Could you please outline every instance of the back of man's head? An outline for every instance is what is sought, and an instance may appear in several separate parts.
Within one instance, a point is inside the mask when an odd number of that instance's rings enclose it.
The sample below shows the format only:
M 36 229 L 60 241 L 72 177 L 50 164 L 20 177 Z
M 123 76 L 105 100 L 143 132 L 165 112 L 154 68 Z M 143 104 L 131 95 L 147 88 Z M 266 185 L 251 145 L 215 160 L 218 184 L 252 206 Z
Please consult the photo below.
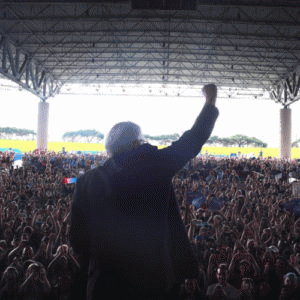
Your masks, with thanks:
M 105 148 L 107 153 L 110 157 L 120 152 L 126 151 L 131 149 L 133 144 L 137 143 L 141 144 L 143 139 L 141 128 L 136 124 L 128 121 L 126 122 L 120 122 L 113 126 L 107 135 L 105 139 Z

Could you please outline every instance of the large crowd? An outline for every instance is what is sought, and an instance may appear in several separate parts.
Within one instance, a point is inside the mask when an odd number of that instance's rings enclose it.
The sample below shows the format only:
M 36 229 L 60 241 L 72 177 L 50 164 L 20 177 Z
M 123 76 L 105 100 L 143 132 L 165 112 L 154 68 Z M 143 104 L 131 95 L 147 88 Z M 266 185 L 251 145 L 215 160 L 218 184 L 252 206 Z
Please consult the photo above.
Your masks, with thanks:
M 291 207 L 288 203 L 297 203 L 297 195 L 293 189 L 292 178 L 300 179 L 300 162 L 266 158 L 249 159 L 241 156 L 236 158 L 219 158 L 203 155 L 194 159 L 172 179 L 182 219 L 199 264 L 199 278 L 187 279 L 183 282 L 179 296 L 181 300 L 195 299 L 300 299 L 300 229 L 300 220 L 296 207 Z M 70 213 L 75 182 L 65 179 L 76 178 L 90 169 L 101 165 L 106 159 L 105 154 L 91 154 L 60 152 L 33 152 L 24 154 L 21 167 L 14 167 L 13 159 L 7 159 L 8 154 L 0 154 L 0 276 L 0 299 L 60 299 L 67 300 L 76 298 L 76 285 L 81 279 L 81 259 L 73 250 L 69 243 Z

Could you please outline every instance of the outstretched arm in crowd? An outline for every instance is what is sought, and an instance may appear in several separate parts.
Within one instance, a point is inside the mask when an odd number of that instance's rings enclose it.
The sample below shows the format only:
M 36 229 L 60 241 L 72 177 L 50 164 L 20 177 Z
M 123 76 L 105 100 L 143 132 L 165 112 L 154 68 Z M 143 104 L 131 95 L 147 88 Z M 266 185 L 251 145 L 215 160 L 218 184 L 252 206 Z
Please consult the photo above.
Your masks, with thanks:
M 38 216 L 41 215 L 42 217 L 40 209 L 37 209 L 34 214 L 31 225 L 32 228 L 35 228 L 35 224 Z
M 23 240 L 22 240 L 19 245 L 12 250 L 11 251 L 8 255 L 8 258 L 10 263 L 13 262 L 14 257 L 17 256 L 21 256 L 21 254 L 23 250 L 26 245 L 27 242 Z
M 50 292 L 52 288 L 47 276 L 46 270 L 43 266 L 41 269 L 40 277 L 40 281 L 43 285 L 45 289 L 48 292 L 46 293 L 50 293 Z
M 217 267 L 217 258 L 215 254 L 211 254 L 209 258 L 208 268 L 207 271 L 207 276 L 209 286 L 211 284 L 212 284 L 215 278 L 215 271 Z
M 5 218 L 5 207 L 6 206 L 2 205 L 0 207 L 0 220 L 1 228 L 3 228 L 3 227 L 4 223 L 3 225 Z
M 71 260 L 71 262 L 73 262 L 79 270 L 80 267 L 80 264 L 79 263 L 76 259 L 73 254 L 73 250 L 72 247 L 69 247 L 68 250 L 68 255 Z
M 20 285 L 20 295 L 22 295 L 26 286 L 32 281 L 33 281 L 34 275 L 33 273 L 29 274 L 26 274 L 26 278 L 24 282 Z
M 232 209 L 231 219 L 230 223 L 232 226 L 236 224 L 237 223 L 238 211 L 238 203 L 235 203 Z
M 56 236 L 56 234 L 52 233 L 51 233 L 49 237 L 49 240 L 46 248 L 46 252 L 47 258 L 50 262 L 53 258 L 53 256 L 52 252 L 54 243 Z
M 63 254 L 63 250 L 62 246 L 59 246 L 57 249 L 57 250 L 54 257 L 50 263 L 49 264 L 47 268 L 48 273 L 50 272 L 53 267 L 55 263 Z
M 194 239 L 193 240 L 195 229 L 195 224 L 192 222 L 191 221 L 188 233 L 188 237 L 191 243 Z
M 62 222 L 62 224 L 60 228 L 59 233 L 57 235 L 55 242 L 55 244 L 59 243 L 61 244 L 65 242 L 65 235 L 67 227 L 67 224 L 64 222 Z
M 46 212 L 48 216 L 47 219 L 46 223 L 48 220 L 49 219 L 51 223 L 53 228 L 54 228 L 56 234 L 57 233 L 58 233 L 59 230 L 58 229 L 57 223 L 55 221 L 51 211 L 50 212 L 49 208 L 47 208 Z

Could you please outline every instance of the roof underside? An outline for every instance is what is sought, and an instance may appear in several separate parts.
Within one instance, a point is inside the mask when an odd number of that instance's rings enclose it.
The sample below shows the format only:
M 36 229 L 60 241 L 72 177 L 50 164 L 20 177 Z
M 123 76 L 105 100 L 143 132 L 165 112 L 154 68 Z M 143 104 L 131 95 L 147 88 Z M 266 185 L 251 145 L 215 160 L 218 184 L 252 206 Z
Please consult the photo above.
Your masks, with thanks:
M 195 10 L 133 9 L 131 2 L 111 3 L 49 3 L 40 1 L 35 3 L 5 3 L 0 5 L 0 35 L 7 38 L 23 52 L 28 54 L 36 60 L 39 66 L 51 74 L 58 86 L 67 86 L 73 83 L 102 85 L 107 84 L 148 84 L 201 86 L 206 83 L 214 82 L 223 87 L 254 88 L 268 90 L 292 72 L 299 72 L 300 58 L 300 6 L 283 4 L 270 6 L 258 5 L 248 5 L 245 0 L 243 5 L 221 5 L 222 1 L 214 1 L 213 5 L 198 3 Z

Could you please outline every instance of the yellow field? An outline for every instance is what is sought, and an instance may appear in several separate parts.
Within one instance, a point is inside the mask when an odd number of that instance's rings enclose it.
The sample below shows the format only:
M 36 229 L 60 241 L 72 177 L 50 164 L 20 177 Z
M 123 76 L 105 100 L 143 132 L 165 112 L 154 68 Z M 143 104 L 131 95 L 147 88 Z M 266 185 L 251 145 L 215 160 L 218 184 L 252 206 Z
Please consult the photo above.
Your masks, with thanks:
M 246 148 L 224 147 L 202 147 L 202 153 L 207 152 L 212 155 L 229 155 L 232 153 L 238 153 L 239 150 L 242 155 L 245 154 L 254 153 L 257 157 L 261 149 L 263 152 L 263 157 L 279 157 L 279 148 Z M 95 151 L 99 152 L 104 151 L 104 144 L 73 143 L 69 142 L 51 142 L 51 140 L 48 144 L 48 150 L 58 152 L 62 150 L 64 146 L 66 151 Z M 36 148 L 36 141 L 5 140 L 0 140 L 0 148 L 15 148 L 19 149 L 23 152 L 27 152 L 32 151 Z M 292 159 L 300 158 L 300 148 L 292 148 Z M 158 146 L 158 148 L 162 148 L 165 146 Z
M 62 147 L 65 147 L 65 150 L 69 152 L 70 151 L 95 151 L 99 152 L 104 151 L 104 144 L 92 144 L 82 143 L 60 142 L 50 142 L 52 141 L 48 142 L 48 150 L 51 151 L 56 151 L 54 152 L 62 151 Z M 32 151 L 36 149 L 36 141 L 31 141 L 11 140 L 0 140 L 0 148 L 15 148 L 19 149 L 23 152 L 27 152 Z

